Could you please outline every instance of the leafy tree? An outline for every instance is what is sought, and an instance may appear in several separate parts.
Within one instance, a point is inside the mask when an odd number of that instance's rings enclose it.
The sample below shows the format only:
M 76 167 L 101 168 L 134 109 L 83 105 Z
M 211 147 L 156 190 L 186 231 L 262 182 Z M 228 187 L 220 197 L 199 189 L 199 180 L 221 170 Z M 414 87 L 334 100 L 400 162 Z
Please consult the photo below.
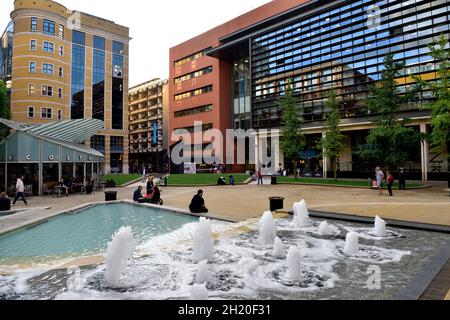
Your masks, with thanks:
M 360 151 L 361 155 L 367 158 L 373 159 L 377 161 L 391 169 L 396 167 L 410 158 L 421 138 L 420 133 L 414 130 L 414 128 L 406 126 L 410 121 L 408 118 L 401 121 L 397 120 L 397 115 L 403 105 L 413 100 L 416 94 L 415 90 L 405 94 L 399 94 L 396 80 L 400 75 L 400 71 L 404 68 L 404 64 L 395 62 L 393 53 L 388 53 L 385 57 L 381 80 L 375 85 L 369 86 L 369 96 L 365 103 L 370 111 L 379 115 L 379 119 L 375 124 L 375 128 L 371 129 L 367 137 L 367 143 L 372 148 L 367 148 Z
M 344 135 L 342 135 L 339 127 L 341 119 L 340 117 L 339 106 L 336 93 L 333 89 L 328 93 L 328 98 L 325 103 L 325 108 L 332 111 L 327 115 L 325 136 L 318 142 L 317 148 L 323 151 L 323 156 L 330 158 L 331 163 L 334 175 L 335 182 L 337 179 L 337 158 L 341 151 L 344 145 Z
M 7 89 L 5 84 L 1 79 L 0 81 L 0 118 L 6 119 L 10 119 L 11 116 L 10 111 L 8 106 Z
M 428 46 L 430 50 L 430 55 L 434 60 L 438 68 L 437 72 L 438 80 L 431 82 L 425 82 L 421 77 L 416 77 L 416 80 L 421 88 L 426 88 L 430 89 L 435 99 L 434 101 L 426 105 L 423 109 L 431 110 L 431 121 L 432 131 L 429 137 L 433 151 L 440 152 L 444 151 L 448 143 L 450 143 L 450 53 L 448 47 L 449 43 L 445 36 L 443 34 L 435 43 Z
M 282 122 L 280 147 L 284 154 L 288 158 L 297 159 L 298 155 L 302 148 L 302 144 L 304 140 L 304 136 L 302 133 L 300 128 L 303 123 L 303 120 L 300 115 L 297 106 L 297 100 L 289 83 L 285 91 L 285 95 L 280 97 L 278 103 L 282 110 Z

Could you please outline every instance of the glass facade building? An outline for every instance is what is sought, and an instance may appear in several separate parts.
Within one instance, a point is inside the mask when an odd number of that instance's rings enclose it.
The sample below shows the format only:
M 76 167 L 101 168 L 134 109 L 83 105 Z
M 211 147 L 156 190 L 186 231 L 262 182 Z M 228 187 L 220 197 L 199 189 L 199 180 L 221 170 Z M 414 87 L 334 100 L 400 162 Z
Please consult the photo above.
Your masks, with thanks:
M 280 125 L 281 111 L 276 102 L 277 98 L 284 93 L 288 81 L 292 83 L 294 91 L 299 100 L 299 108 L 305 122 L 324 120 L 327 112 L 324 108 L 324 91 L 335 89 L 340 97 L 342 117 L 354 117 L 366 115 L 367 111 L 363 101 L 367 97 L 368 85 L 380 80 L 384 57 L 389 52 L 394 53 L 395 60 L 406 63 L 397 89 L 402 93 L 410 91 L 414 84 L 412 76 L 422 74 L 429 75 L 435 73 L 435 66 L 426 47 L 441 35 L 449 33 L 449 5 L 447 1 L 441 0 L 391 1 L 351 0 L 291 21 L 287 24 L 266 32 L 251 39 L 252 115 L 252 123 L 254 128 L 276 127 Z M 419 109 L 432 95 L 425 91 L 416 103 L 405 105 L 404 109 Z M 373 12 L 379 8 L 379 25 L 371 25 L 371 19 L 375 19 Z
M 92 118 L 104 121 L 105 97 L 105 39 L 101 37 L 94 36 L 93 41 L 94 45 L 93 52 L 93 58 L 92 77 L 93 81 L 92 90 Z
M 112 84 L 112 129 L 123 129 L 124 127 L 123 123 L 124 119 L 123 115 L 124 109 L 124 94 L 123 89 L 124 82 L 123 78 L 124 58 L 124 46 L 122 42 L 113 41 L 113 46 L 112 59 L 113 63 Z

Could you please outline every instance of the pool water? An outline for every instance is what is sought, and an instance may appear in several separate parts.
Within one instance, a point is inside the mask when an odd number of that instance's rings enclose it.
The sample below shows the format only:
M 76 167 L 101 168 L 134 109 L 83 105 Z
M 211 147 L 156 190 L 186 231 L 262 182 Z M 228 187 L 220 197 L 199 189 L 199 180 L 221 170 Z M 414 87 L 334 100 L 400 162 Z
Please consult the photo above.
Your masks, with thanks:
M 66 258 L 76 256 L 100 254 L 105 251 L 112 235 L 122 226 L 131 226 L 137 245 L 147 242 L 151 237 L 171 232 L 186 224 L 199 220 L 196 217 L 173 213 L 163 209 L 122 203 L 93 206 L 74 213 L 66 213 L 50 219 L 40 224 L 8 234 L 0 236 L 0 265 L 5 265 L 35 262 L 35 263 L 44 262 L 54 259 Z

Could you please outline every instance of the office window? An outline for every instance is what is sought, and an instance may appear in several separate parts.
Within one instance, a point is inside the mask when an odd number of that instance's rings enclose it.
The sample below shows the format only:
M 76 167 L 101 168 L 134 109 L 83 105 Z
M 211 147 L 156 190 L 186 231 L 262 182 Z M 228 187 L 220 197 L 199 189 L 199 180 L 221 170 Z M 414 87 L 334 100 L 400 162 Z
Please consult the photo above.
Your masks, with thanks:
M 31 73 L 35 73 L 36 71 L 36 62 L 29 62 L 29 72 Z
M 63 111 L 62 109 L 58 109 L 57 114 L 57 118 L 58 120 L 62 120 L 63 116 Z
M 123 70 L 124 66 L 124 44 L 120 42 L 113 41 L 113 49 L 112 60 L 113 64 L 112 85 L 112 92 L 111 115 L 112 129 L 123 129 L 124 90 Z
M 60 24 L 59 26 L 59 30 L 58 35 L 60 39 L 64 39 L 64 26 Z
M 96 150 L 102 153 L 105 153 L 105 136 L 101 135 L 96 135 L 91 138 L 90 143 L 91 148 Z
M 52 64 L 44 63 L 43 62 L 42 69 L 42 73 L 50 75 L 53 75 L 53 66 Z
M 55 35 L 55 22 L 45 19 L 43 21 L 43 33 L 46 34 L 51 35 Z
M 80 46 L 85 46 L 85 34 L 86 33 L 74 30 L 72 32 L 72 42 L 75 44 L 82 45 Z
M 35 95 L 35 84 L 28 84 L 28 94 L 31 95 Z
M 30 118 L 34 118 L 35 116 L 35 108 L 33 106 L 29 106 L 31 107 L 28 107 L 27 117 Z
M 110 149 L 111 153 L 122 153 L 124 150 L 124 138 L 121 136 L 111 136 L 110 139 Z
M 174 115 L 175 119 L 176 118 L 195 115 L 201 113 L 209 112 L 213 111 L 213 105 L 204 105 L 206 106 L 202 106 L 184 110 L 175 112 Z
M 62 98 L 63 94 L 63 90 L 64 89 L 60 88 L 58 90 L 58 98 Z
M 49 97 L 53 96 L 53 88 L 52 86 L 44 85 L 42 87 L 42 95 L 45 96 L 51 96 Z
M 105 56 L 105 39 L 101 37 L 94 36 L 93 45 L 94 43 L 93 55 L 92 78 L 93 79 L 92 86 L 92 118 L 104 121 L 104 116 L 105 84 Z
M 30 51 L 36 51 L 37 47 L 37 41 L 35 40 L 30 40 Z
M 33 32 L 37 32 L 38 26 L 38 18 L 36 17 L 32 17 L 31 20 L 31 26 L 30 31 Z
M 43 44 L 43 50 L 44 52 L 53 53 L 54 51 L 54 44 L 50 42 L 44 41 Z
M 52 108 L 41 108 L 41 118 L 44 119 L 51 119 L 52 117 Z
M 84 116 L 84 106 L 85 102 L 84 98 L 85 88 L 85 81 L 84 81 L 86 72 L 85 63 L 85 56 L 86 50 L 84 45 L 85 43 L 85 33 L 74 30 L 72 32 L 72 47 L 71 90 L 71 119 L 82 119 Z
M 64 56 L 64 47 L 63 46 L 59 46 L 58 53 L 59 56 Z
M 63 67 L 59 67 L 58 70 L 58 75 L 59 77 L 63 77 Z

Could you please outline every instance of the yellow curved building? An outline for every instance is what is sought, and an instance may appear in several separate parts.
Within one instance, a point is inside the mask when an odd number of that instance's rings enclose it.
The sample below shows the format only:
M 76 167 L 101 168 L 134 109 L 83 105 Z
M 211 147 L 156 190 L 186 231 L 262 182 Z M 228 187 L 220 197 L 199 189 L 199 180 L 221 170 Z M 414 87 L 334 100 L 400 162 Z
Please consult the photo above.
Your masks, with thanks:
M 10 104 L 12 120 L 24 123 L 45 123 L 71 119 L 92 118 L 103 120 L 106 127 L 100 134 L 85 143 L 105 154 L 105 171 L 128 173 L 128 71 L 129 29 L 104 19 L 80 12 L 71 10 L 53 1 L 47 0 L 16 0 L 11 15 L 12 20 L 2 38 L 2 66 L 0 70 L 0 78 L 7 80 L 10 87 Z

